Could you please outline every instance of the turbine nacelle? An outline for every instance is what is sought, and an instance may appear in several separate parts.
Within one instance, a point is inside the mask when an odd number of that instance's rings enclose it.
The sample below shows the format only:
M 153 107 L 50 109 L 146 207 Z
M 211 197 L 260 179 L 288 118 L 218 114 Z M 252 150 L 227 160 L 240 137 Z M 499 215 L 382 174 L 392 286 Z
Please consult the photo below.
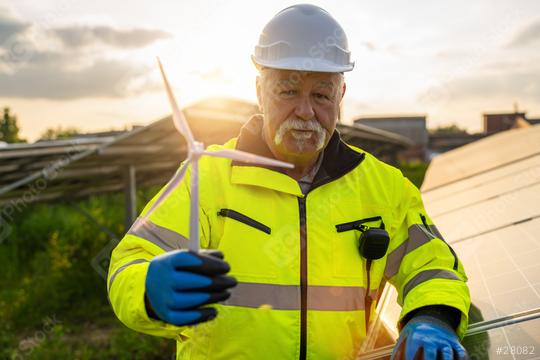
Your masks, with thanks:
M 192 159 L 192 160 L 200 158 L 205 152 L 204 144 L 202 142 L 194 141 L 190 147 L 189 146 L 188 154 L 188 158 Z

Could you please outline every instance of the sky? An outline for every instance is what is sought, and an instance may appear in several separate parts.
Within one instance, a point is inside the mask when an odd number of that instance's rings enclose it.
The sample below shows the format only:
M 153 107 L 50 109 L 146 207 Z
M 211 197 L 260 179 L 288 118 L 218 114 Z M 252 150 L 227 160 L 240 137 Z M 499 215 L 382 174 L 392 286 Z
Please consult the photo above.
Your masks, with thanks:
M 255 101 L 255 77 L 257 73 L 251 62 L 250 56 L 264 26 L 279 10 L 296 3 L 289 1 L 267 1 L 203 0 L 191 1 L 93 0 L 0 0 L 0 107 L 9 106 L 18 117 L 23 137 L 33 142 L 47 127 L 75 127 L 85 131 L 99 131 L 148 124 L 170 113 L 167 99 L 161 83 L 155 57 L 161 58 L 182 107 L 207 97 L 224 96 Z M 347 35 L 356 69 L 346 74 L 347 90 L 343 105 L 344 123 L 350 123 L 357 116 L 427 114 L 429 128 L 454 123 L 473 132 L 481 130 L 483 112 L 512 112 L 515 104 L 532 117 L 540 117 L 540 0 L 510 1 L 506 0 L 446 1 L 421 0 L 401 1 L 352 1 L 317 1 L 311 2 L 326 9 L 340 22 Z

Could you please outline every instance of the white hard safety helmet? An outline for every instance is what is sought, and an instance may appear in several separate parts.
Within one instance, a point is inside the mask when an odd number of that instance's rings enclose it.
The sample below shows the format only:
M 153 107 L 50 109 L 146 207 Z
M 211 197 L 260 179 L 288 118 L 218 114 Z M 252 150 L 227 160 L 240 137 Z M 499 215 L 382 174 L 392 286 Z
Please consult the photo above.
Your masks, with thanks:
M 339 24 L 328 12 L 321 8 L 310 4 L 299 4 L 284 9 L 274 16 L 264 28 L 259 38 L 259 42 L 256 46 L 252 59 L 254 63 L 260 67 L 280 69 L 325 72 L 342 72 L 351 71 L 355 63 L 351 61 L 347 38 L 343 29 Z

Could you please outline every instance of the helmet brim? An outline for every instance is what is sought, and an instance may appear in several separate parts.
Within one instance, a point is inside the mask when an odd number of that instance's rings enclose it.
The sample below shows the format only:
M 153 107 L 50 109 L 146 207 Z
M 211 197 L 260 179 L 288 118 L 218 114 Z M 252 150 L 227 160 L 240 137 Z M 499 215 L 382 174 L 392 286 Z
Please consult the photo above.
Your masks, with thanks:
M 338 65 L 325 59 L 311 58 L 306 58 L 290 57 L 272 61 L 259 59 L 253 55 L 250 57 L 257 68 L 261 67 L 285 70 L 307 71 L 314 72 L 320 72 L 341 73 L 353 70 L 354 66 L 354 61 L 346 65 Z

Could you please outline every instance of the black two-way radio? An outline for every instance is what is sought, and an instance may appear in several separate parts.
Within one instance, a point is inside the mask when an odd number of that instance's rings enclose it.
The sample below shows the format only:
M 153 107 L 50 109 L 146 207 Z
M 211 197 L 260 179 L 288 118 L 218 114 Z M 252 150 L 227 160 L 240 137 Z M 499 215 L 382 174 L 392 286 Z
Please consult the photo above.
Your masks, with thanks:
M 359 240 L 358 249 L 361 256 L 369 260 L 376 260 L 382 258 L 386 254 L 389 244 L 390 239 L 388 232 L 384 228 L 384 223 L 381 228 L 368 228 L 364 226 L 359 229 L 362 233 Z
M 359 230 L 361 233 L 358 243 L 359 254 L 363 257 L 369 260 L 376 260 L 381 258 L 386 254 L 389 244 L 390 239 L 388 233 L 385 229 L 385 225 L 381 216 L 376 216 L 342 224 L 336 225 L 337 232 L 342 232 L 352 230 Z M 366 223 L 380 221 L 379 227 L 369 227 L 363 224 Z
M 372 261 L 384 257 L 388 249 L 390 240 L 389 233 L 385 230 L 385 226 L 381 216 L 374 217 L 363 219 L 348 223 L 336 225 L 337 232 L 341 232 L 349 230 L 357 230 L 361 232 L 358 242 L 358 250 L 360 255 L 366 259 L 366 264 L 367 284 L 365 292 L 365 304 L 366 334 L 368 329 L 370 318 L 371 307 L 373 300 L 370 293 L 370 270 Z M 373 221 L 380 221 L 379 227 L 369 227 L 363 224 Z

